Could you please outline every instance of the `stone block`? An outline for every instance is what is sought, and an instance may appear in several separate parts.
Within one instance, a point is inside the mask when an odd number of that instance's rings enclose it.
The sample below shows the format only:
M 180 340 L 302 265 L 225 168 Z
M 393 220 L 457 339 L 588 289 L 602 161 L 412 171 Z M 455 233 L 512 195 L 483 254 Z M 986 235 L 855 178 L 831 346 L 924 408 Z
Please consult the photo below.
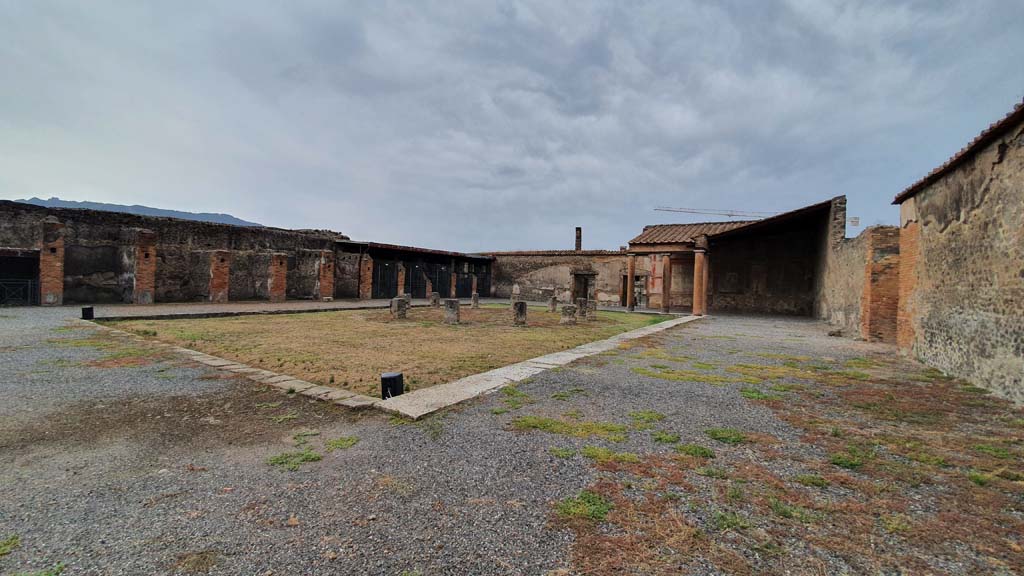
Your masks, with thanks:
M 548 306 L 549 312 L 553 313 L 557 312 L 558 300 L 556 296 L 551 296 L 548 302 Z
M 458 299 L 451 298 L 445 299 L 444 306 L 444 324 L 457 325 L 460 321 L 460 304 Z
M 587 300 L 586 305 L 586 311 L 585 316 L 588 321 L 597 321 L 597 300 Z
M 409 306 L 409 301 L 403 297 L 394 297 L 390 303 L 390 312 L 393 319 L 404 319 L 407 317 L 407 313 Z
M 575 325 L 576 323 L 577 307 L 574 305 L 567 305 L 562 307 L 562 311 L 561 315 L 560 324 L 567 325 Z
M 430 292 L 429 297 L 430 305 L 435 308 L 440 307 L 440 297 L 438 292 Z
M 513 325 L 516 326 L 527 326 L 527 303 L 523 301 L 512 302 L 511 309 L 512 307 Z
M 479 299 L 479 294 L 474 292 L 471 296 L 471 308 L 476 309 L 480 308 Z
M 587 298 L 577 298 L 575 307 L 576 314 L 579 320 L 583 320 L 586 318 L 587 304 Z

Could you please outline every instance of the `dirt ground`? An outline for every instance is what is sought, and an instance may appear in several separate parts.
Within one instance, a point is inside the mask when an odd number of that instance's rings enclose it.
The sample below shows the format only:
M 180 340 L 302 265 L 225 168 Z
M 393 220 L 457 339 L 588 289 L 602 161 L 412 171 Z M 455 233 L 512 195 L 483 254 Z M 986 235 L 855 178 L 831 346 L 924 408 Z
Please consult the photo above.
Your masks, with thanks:
M 582 321 L 574 326 L 559 326 L 560 314 L 535 307 L 528 309 L 528 327 L 512 327 L 509 306 L 486 306 L 480 309 L 462 308 L 459 326 L 444 325 L 442 308 L 412 308 L 405 320 L 393 320 L 387 310 L 360 310 L 306 314 L 198 319 L 140 320 L 111 323 L 117 328 L 253 366 L 287 374 L 316 384 L 347 389 L 361 394 L 374 395 L 378 390 L 381 372 L 403 371 L 407 388 L 416 389 L 443 383 L 538 356 L 570 348 L 664 320 L 669 317 L 600 311 L 596 321 Z

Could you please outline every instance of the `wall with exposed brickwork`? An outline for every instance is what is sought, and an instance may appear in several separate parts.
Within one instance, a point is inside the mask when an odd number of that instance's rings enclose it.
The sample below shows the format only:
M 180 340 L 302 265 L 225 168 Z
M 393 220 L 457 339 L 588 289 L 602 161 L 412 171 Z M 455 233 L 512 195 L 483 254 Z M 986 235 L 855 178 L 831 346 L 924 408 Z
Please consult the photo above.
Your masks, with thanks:
M 900 261 L 899 228 L 890 226 L 872 227 L 865 231 L 869 238 L 864 268 L 864 278 L 859 329 L 861 337 L 867 340 L 896 344 L 897 313 L 899 298 L 899 269 Z
M 511 298 L 513 286 L 518 284 L 521 298 L 532 301 L 545 301 L 554 295 L 562 302 L 570 303 L 572 294 L 572 278 L 571 273 L 573 269 L 591 269 L 596 271 L 596 298 L 602 304 L 619 305 L 622 286 L 622 279 L 626 273 L 627 255 L 623 252 L 597 251 L 541 251 L 537 252 L 501 252 L 487 254 L 495 257 L 492 275 L 492 292 L 495 297 Z
M 992 142 L 901 204 L 901 246 L 911 257 L 901 264 L 900 287 L 905 297 L 900 309 L 898 330 L 900 344 L 921 360 L 946 372 L 969 379 L 1004 396 L 1024 402 L 1024 221 L 1024 122 L 1011 126 Z

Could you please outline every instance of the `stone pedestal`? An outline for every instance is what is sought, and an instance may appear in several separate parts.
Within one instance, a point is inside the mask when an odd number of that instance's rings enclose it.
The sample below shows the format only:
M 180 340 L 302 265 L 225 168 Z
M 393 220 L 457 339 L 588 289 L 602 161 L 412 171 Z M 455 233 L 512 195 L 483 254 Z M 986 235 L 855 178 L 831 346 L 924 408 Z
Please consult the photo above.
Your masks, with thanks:
M 513 284 L 511 292 L 511 296 L 510 300 L 513 302 L 519 301 L 521 298 L 521 290 L 519 284 Z
M 458 299 L 452 298 L 444 300 L 444 324 L 457 325 L 460 321 L 460 304 Z
M 575 308 L 577 317 L 580 321 L 586 319 L 587 301 L 589 301 L 585 298 L 577 298 Z
M 585 316 L 588 321 L 597 321 L 597 300 L 588 300 L 586 303 L 586 311 Z
M 549 312 L 553 313 L 557 312 L 558 301 L 557 297 L 553 296 L 549 299 L 548 304 Z
M 526 326 L 527 322 L 527 303 L 523 301 L 516 302 L 513 302 L 511 306 L 514 326 Z
M 409 305 L 408 301 L 405 298 L 399 297 L 391 299 L 390 308 L 391 315 L 393 319 L 406 319 Z
M 411 303 L 412 299 L 411 294 L 407 293 L 401 295 L 402 298 L 406 301 L 407 305 L 411 307 Z
M 561 315 L 560 324 L 567 325 L 575 325 L 576 321 L 577 307 L 573 305 L 567 305 L 562 307 L 562 311 Z
M 476 309 L 480 308 L 479 299 L 479 294 L 475 292 L 471 294 L 471 308 Z
M 431 292 L 429 295 L 430 305 L 435 308 L 440 307 L 440 297 L 438 292 Z

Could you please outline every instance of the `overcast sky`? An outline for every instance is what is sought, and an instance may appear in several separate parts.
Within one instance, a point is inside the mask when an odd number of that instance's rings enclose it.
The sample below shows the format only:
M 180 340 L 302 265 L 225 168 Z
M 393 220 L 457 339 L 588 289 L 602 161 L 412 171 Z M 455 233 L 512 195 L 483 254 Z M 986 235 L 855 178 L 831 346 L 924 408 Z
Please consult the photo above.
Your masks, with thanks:
M 1024 97 L 1024 3 L 1019 0 L 923 1 L 918 2 L 795 0 L 565 2 L 272 2 L 58 2 L 0 0 L 0 198 L 51 197 L 225 213 L 274 226 L 335 229 L 357 239 L 457 250 L 568 248 L 573 244 L 573 226 L 583 225 L 586 248 L 616 248 L 637 234 L 644 224 L 718 219 L 652 211 L 657 206 L 784 211 L 844 193 L 863 226 L 897 221 L 892 196 L 934 168 Z

